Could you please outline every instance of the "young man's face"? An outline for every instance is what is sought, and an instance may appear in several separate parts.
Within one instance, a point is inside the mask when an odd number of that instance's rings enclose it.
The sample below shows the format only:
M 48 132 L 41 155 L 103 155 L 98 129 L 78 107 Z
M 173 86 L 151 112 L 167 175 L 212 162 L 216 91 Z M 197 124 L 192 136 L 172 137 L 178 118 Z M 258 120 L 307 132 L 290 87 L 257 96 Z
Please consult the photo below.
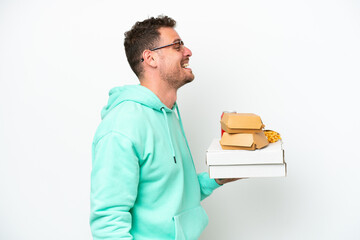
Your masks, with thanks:
M 192 52 L 187 48 L 183 45 L 179 44 L 174 45 L 157 50 L 159 57 L 159 69 L 162 79 L 169 83 L 171 87 L 178 89 L 185 84 L 191 82 L 194 78 L 191 68 L 188 68 L 189 60 L 190 56 L 192 56 Z M 181 40 L 177 32 L 173 28 L 168 27 L 159 29 L 160 35 L 159 47 L 160 46 L 168 45 Z

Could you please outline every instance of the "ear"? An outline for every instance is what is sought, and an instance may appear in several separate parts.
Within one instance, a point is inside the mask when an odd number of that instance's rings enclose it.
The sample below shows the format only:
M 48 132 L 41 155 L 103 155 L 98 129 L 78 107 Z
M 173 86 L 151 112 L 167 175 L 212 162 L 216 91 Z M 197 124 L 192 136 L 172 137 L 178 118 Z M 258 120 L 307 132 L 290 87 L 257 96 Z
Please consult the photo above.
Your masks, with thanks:
M 144 50 L 142 56 L 142 57 L 144 60 L 143 62 L 152 67 L 155 68 L 157 67 L 157 54 L 155 52 L 148 50 Z

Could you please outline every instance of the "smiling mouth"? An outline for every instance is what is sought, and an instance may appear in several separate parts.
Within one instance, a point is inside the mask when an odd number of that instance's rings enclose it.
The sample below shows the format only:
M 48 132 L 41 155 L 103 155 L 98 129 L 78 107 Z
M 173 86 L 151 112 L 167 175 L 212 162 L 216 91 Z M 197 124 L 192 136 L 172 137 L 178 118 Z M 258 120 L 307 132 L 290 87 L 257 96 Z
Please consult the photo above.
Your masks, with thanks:
M 183 68 L 187 68 L 189 65 L 190 64 L 186 63 L 182 65 Z

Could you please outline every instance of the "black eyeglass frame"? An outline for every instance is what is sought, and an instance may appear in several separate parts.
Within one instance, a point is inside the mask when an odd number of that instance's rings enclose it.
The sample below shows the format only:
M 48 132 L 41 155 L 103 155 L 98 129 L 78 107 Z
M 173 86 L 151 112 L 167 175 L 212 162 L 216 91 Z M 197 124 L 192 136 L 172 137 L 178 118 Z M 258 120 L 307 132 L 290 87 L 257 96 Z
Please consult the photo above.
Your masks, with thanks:
M 151 49 L 148 50 L 153 51 L 158 50 L 160 49 L 171 46 L 178 44 L 180 44 L 180 46 L 184 46 L 184 42 L 181 40 L 174 42 L 170 44 L 158 47 Z M 142 58 L 141 61 L 142 62 L 145 60 Z
M 180 41 L 177 41 L 173 43 L 166 45 L 158 47 L 151 49 L 150 50 L 150 51 L 154 51 L 160 49 L 171 46 L 178 44 L 182 45 L 183 47 L 184 43 L 182 40 L 178 40 Z

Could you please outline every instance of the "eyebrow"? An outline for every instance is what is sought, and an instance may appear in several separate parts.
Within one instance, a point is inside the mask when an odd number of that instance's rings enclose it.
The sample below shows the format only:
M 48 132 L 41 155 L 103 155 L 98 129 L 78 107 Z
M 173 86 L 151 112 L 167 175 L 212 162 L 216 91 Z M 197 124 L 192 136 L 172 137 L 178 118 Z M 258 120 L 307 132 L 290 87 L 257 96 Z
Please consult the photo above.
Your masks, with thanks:
M 182 40 L 179 38 L 177 39 L 176 39 L 171 43 L 174 43 Z

